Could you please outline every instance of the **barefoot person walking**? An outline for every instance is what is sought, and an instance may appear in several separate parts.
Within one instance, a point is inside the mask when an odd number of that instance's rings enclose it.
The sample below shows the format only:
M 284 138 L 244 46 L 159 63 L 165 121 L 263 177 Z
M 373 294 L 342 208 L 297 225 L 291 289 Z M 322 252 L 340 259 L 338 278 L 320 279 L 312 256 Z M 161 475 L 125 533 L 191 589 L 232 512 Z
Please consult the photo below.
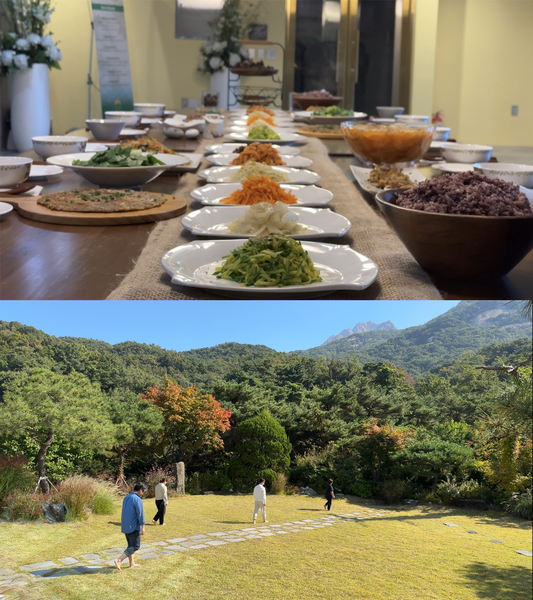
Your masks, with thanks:
M 122 507 L 121 524 L 121 531 L 126 535 L 127 547 L 123 554 L 118 558 L 114 560 L 117 569 L 121 570 L 121 565 L 122 561 L 128 558 L 130 567 L 135 567 L 140 566 L 135 563 L 133 554 L 141 547 L 141 537 L 145 532 L 145 521 L 142 497 L 147 488 L 143 483 L 139 483 L 134 486 L 134 490 L 124 498 Z
M 155 488 L 155 501 L 157 509 L 157 512 L 152 521 L 154 525 L 159 521 L 159 525 L 164 525 L 164 519 L 168 503 L 167 482 L 167 477 L 160 479 L 160 483 L 157 484 Z
M 260 509 L 262 512 L 263 520 L 266 524 L 267 521 L 266 516 L 266 498 L 265 479 L 261 478 L 258 483 L 255 487 L 253 492 L 255 504 L 254 512 L 253 517 L 253 522 L 255 525 L 258 512 Z

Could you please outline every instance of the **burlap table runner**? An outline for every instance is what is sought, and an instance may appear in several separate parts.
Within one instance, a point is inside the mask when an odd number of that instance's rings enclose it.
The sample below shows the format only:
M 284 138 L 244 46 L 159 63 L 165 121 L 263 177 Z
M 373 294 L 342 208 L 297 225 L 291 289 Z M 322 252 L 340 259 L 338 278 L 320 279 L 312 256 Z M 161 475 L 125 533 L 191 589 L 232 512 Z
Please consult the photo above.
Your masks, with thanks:
M 348 234 L 339 239 L 329 240 L 333 243 L 348 244 L 355 250 L 372 259 L 377 265 L 379 270 L 376 282 L 364 291 L 341 291 L 328 295 L 327 299 L 351 300 L 356 299 L 385 299 L 392 300 L 425 299 L 442 299 L 440 295 L 428 276 L 415 261 L 379 212 L 369 206 L 356 187 L 330 159 L 325 146 L 318 139 L 308 138 L 308 143 L 302 147 L 301 154 L 313 160 L 312 169 L 321 175 L 320 186 L 330 190 L 335 195 L 328 207 L 348 218 L 352 224 L 352 228 Z M 196 300 L 218 299 L 222 297 L 199 289 L 172 285 L 171 278 L 161 267 L 161 258 L 166 252 L 175 247 L 192 241 L 197 238 L 181 226 L 181 217 L 157 223 L 133 269 L 107 298 L 111 300 Z M 196 174 L 186 174 L 180 179 L 175 192 L 189 201 L 188 213 L 202 206 L 190 198 L 189 192 L 203 184 Z M 206 145 L 212 144 L 214 140 L 204 140 L 197 152 L 203 152 Z M 203 159 L 200 169 L 211 166 Z

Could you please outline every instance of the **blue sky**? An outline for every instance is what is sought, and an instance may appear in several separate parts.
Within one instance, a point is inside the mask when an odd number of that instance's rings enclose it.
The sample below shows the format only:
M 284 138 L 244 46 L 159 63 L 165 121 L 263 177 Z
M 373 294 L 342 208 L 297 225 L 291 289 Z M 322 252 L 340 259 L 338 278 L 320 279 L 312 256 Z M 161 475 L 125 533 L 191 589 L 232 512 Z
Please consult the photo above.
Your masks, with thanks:
M 383 322 L 390 320 L 400 329 L 424 323 L 449 310 L 459 302 L 452 301 L 314 301 L 177 301 L 171 302 L 127 301 L 115 302 L 93 301 L 0 301 L 0 321 L 15 321 L 32 326 L 54 336 L 84 337 L 107 341 L 112 344 L 127 341 L 155 344 L 167 349 L 182 351 L 230 342 L 261 344 L 280 351 L 305 349 L 320 345 L 330 336 L 363 321 Z

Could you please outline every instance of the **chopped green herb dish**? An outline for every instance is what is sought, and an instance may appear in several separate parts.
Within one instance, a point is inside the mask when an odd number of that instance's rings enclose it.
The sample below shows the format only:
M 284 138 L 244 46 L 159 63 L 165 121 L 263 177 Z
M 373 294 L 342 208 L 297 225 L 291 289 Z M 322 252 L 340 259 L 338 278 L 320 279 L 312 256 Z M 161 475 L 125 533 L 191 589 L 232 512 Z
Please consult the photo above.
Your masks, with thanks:
M 281 287 L 293 285 L 305 285 L 322 281 L 319 270 L 315 268 L 311 260 L 299 241 L 280 235 L 271 235 L 266 237 L 257 237 L 249 240 L 241 246 L 233 250 L 224 263 L 214 274 L 219 279 L 225 279 L 235 281 L 245 286 L 264 287 Z
M 354 116 L 354 111 L 345 109 L 341 109 L 340 107 L 336 106 L 331 106 L 326 108 L 315 110 L 312 113 L 313 116 Z
M 89 161 L 77 160 L 73 160 L 72 165 L 75 166 L 101 167 L 119 168 L 120 167 L 135 167 L 161 165 L 166 164 L 151 154 L 144 154 L 141 150 L 128 147 L 115 146 L 105 151 L 97 152 Z
M 247 139 L 270 140 L 280 140 L 281 138 L 276 132 L 266 125 L 259 125 L 261 126 L 252 127 L 249 132 Z

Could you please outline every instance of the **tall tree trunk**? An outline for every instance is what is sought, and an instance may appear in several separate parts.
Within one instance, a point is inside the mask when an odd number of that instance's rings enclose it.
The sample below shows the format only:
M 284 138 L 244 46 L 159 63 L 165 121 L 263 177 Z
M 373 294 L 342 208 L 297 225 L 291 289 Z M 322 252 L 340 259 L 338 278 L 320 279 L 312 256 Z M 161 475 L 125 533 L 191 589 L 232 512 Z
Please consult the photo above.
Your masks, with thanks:
M 119 447 L 117 450 L 119 457 L 119 462 L 118 469 L 116 485 L 123 486 L 125 485 L 124 469 L 125 459 L 125 451 L 123 447 Z
M 50 486 L 46 477 L 46 455 L 48 450 L 54 439 L 54 433 L 49 433 L 47 438 L 41 445 L 37 457 L 37 464 L 38 472 L 40 480 L 40 484 L 42 493 L 48 494 L 50 490 Z

